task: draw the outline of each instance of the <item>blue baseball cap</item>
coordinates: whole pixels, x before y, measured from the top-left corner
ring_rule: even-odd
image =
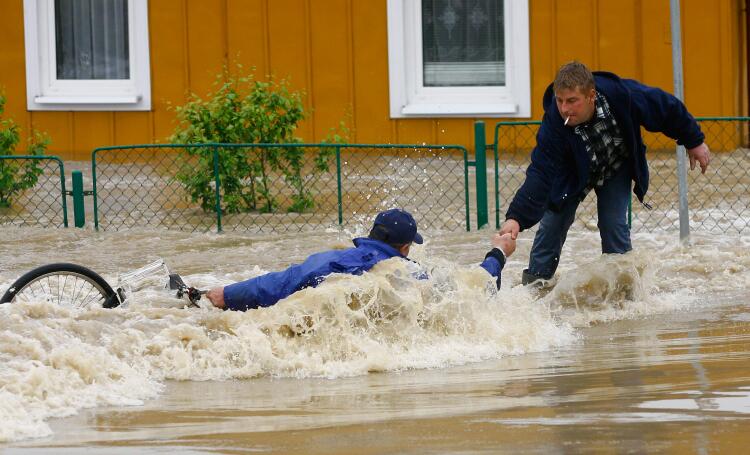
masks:
[[[387,210],[379,213],[375,218],[374,225],[381,225],[388,233],[388,242],[395,244],[405,244],[413,242],[419,244],[423,244],[423,238],[417,231],[417,223],[411,214],[404,210],[395,208]]]

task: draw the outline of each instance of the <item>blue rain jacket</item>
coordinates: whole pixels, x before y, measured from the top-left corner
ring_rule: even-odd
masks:
[[[569,201],[580,197],[588,182],[591,162],[583,141],[571,127],[564,126],[564,121],[557,108],[552,85],[547,88],[543,99],[544,113],[542,123],[537,134],[537,144],[531,154],[531,163],[527,169],[525,182],[515,195],[506,214],[506,219],[517,220],[522,230],[530,228],[540,221],[546,209],[558,211]],[[649,185],[649,172],[640,127],[653,132],[661,132],[689,149],[700,145],[704,140],[704,136],[695,120],[680,100],[661,89],[644,85],[634,80],[620,78],[615,74],[604,72],[594,72],[596,90],[605,96],[621,130],[630,155],[625,165],[630,167],[634,183],[633,191],[642,203]]]
[[[224,288],[225,309],[243,311],[260,307],[268,307],[304,288],[317,286],[331,273],[342,273],[359,275],[369,270],[379,262],[394,257],[403,257],[397,250],[383,242],[366,238],[358,238],[353,240],[355,247],[343,250],[332,250],[311,255],[303,263],[293,265],[283,271],[269,273],[241,282],[229,285]],[[486,257],[481,266],[497,279],[498,288],[500,284],[499,276],[505,261],[502,256],[496,254]]]

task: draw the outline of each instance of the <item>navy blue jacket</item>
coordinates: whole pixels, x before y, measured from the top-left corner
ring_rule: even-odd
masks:
[[[582,139],[570,127],[566,127],[557,107],[552,85],[545,92],[543,103],[545,112],[537,137],[537,144],[531,155],[531,163],[527,169],[525,182],[515,195],[506,214],[506,219],[515,219],[523,231],[539,222],[547,208],[558,212],[567,201],[579,199],[589,180],[590,158]],[[689,149],[700,145],[704,140],[704,136],[695,120],[680,100],[661,89],[644,85],[634,80],[620,78],[614,74],[606,72],[594,72],[596,90],[605,96],[624,137],[626,147],[630,151],[628,163],[634,183],[633,191],[642,203],[648,189],[649,173],[640,127],[653,132],[661,132]]]
[[[357,275],[369,270],[379,262],[394,257],[403,257],[397,250],[383,242],[366,238],[358,238],[353,240],[355,247],[343,250],[332,250],[311,255],[303,263],[293,265],[283,271],[269,273],[241,282],[226,286],[224,290],[225,309],[244,311],[255,308],[272,306],[280,300],[304,288],[318,286],[330,273],[343,273]],[[497,279],[498,289],[500,285],[500,273],[505,262],[504,257],[496,253],[487,256],[481,266]]]

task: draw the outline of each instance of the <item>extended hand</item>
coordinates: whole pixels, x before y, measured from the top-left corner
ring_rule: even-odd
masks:
[[[708,147],[705,143],[703,143],[696,147],[687,150],[690,162],[690,168],[691,170],[695,169],[696,160],[700,165],[702,174],[705,174],[711,159],[710,151]]]
[[[222,309],[225,307],[224,296],[224,292],[223,294],[224,289],[223,287],[211,288],[206,294],[205,294],[208,300],[216,307]]]
[[[506,257],[510,257],[516,249],[516,241],[512,237],[510,233],[503,234],[495,233],[492,237],[491,242],[494,247],[502,250]]]
[[[510,234],[512,239],[516,241],[519,231],[520,231],[520,227],[519,223],[515,220],[511,219],[507,219],[503,224],[498,234],[502,235],[508,233]]]

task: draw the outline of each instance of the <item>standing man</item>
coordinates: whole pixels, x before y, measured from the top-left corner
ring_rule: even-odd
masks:
[[[531,249],[529,268],[523,271],[522,284],[552,279],[558,265],[562,248],[580,202],[593,190],[597,196],[598,222],[603,253],[624,253],[632,249],[627,214],[631,182],[633,191],[641,203],[650,208],[644,201],[649,181],[648,167],[640,127],[665,134],[687,148],[691,171],[698,162],[704,174],[710,162],[710,153],[699,126],[680,100],[663,90],[606,72],[592,73],[584,64],[573,61],[560,68],[553,83],[546,90],[543,101],[545,111],[524,183],[516,193],[509,207],[499,234],[510,233],[515,240],[519,232],[540,223]]]

